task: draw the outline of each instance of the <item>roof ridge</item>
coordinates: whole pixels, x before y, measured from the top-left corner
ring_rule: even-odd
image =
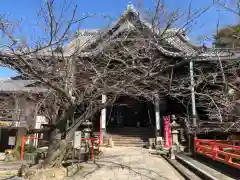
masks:
[[[87,48],[86,47],[90,44],[96,42],[99,37],[96,36],[96,32],[103,32],[102,38],[109,30],[114,29],[120,24],[122,24],[124,20],[127,16],[129,13],[133,13],[133,15],[137,17],[140,22],[141,23],[155,33],[159,35],[162,33],[166,32],[165,30],[161,30],[161,28],[159,27],[154,27],[154,26],[143,12],[138,11],[133,5],[132,3],[129,3],[127,7],[121,16],[109,26],[108,27],[106,31],[106,29],[102,29],[102,31],[96,30],[97,29],[89,30],[82,30],[78,37],[76,37],[73,41],[68,44],[68,47],[72,49],[71,51],[68,51],[68,54],[75,50],[76,43],[80,43],[81,49]],[[188,56],[196,53],[194,49],[192,47],[188,37],[184,34],[186,32],[182,29],[178,28],[172,28],[167,30],[167,32],[172,33],[177,33],[173,35],[176,39],[174,41],[171,35],[167,40],[165,41],[175,48],[179,49],[183,53],[178,53],[174,52],[174,53],[164,48],[160,49],[166,54],[177,56],[182,56],[182,54],[186,54]],[[182,47],[183,44],[187,44],[183,46]],[[95,33],[91,33],[91,31],[93,32]]]
[[[77,35],[79,35],[79,33],[83,34],[88,33],[94,33],[92,34],[97,33],[101,31],[101,29],[81,29],[77,31]]]

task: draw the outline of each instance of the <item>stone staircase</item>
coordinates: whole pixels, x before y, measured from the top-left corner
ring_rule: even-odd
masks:
[[[114,146],[130,147],[142,147],[146,146],[147,142],[148,142],[148,138],[150,138],[154,137],[154,129],[152,128],[141,128],[129,127],[126,127],[122,128],[118,128],[109,130],[107,134],[104,138],[103,140],[104,144],[108,144],[108,139],[111,137],[114,142]]]

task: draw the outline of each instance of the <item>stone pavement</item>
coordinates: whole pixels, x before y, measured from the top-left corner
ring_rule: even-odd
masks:
[[[181,180],[183,179],[176,170],[175,170],[162,158],[158,156],[154,156],[149,153],[149,150],[140,148],[113,147],[115,148],[107,148],[103,151],[103,155],[96,162],[97,165],[92,164],[87,166],[83,168],[85,172],[85,174],[81,176],[81,179],[88,180],[148,180],[161,180],[165,179],[172,180]],[[76,175],[75,177],[71,177],[71,179],[79,179],[80,175]],[[92,168],[88,167],[92,166]]]
[[[11,170],[18,170],[22,165],[26,165],[28,163],[25,161],[20,161],[8,162],[0,161],[0,172],[6,170],[6,171]]]
[[[24,178],[20,177],[12,176],[14,177],[1,178],[0,179],[1,180],[24,180]]]
[[[27,162],[26,161],[22,161],[8,162],[0,161],[0,180],[19,180],[23,178],[17,177],[14,176],[19,173],[18,172],[19,168],[23,165],[21,164],[27,164]]]

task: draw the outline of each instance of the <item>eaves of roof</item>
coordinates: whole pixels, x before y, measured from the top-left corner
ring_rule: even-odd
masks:
[[[115,28],[118,28],[111,37],[107,37],[109,39],[116,35],[116,33],[120,32],[127,28],[132,28],[133,25],[130,21],[126,26],[126,22],[124,20],[130,12],[137,17],[142,24],[154,33],[158,35],[162,35],[167,43],[174,48],[179,51],[172,51],[164,47],[159,44],[156,45],[160,52],[167,56],[176,57],[200,59],[211,60],[215,60],[219,58],[219,57],[229,59],[236,59],[240,57],[240,53],[236,52],[230,53],[224,50],[219,50],[217,51],[213,49],[208,49],[204,51],[199,51],[200,48],[198,48],[192,45],[182,29],[177,29],[175,28],[169,29],[162,34],[161,29],[153,27],[153,25],[146,20],[143,15],[136,10],[132,5],[129,5],[120,18],[115,22],[108,29],[104,30],[83,30],[78,33],[78,37],[68,44],[64,49],[64,56],[69,57],[75,53],[79,56],[95,56],[99,54],[102,50],[101,48],[96,50],[88,51],[83,51],[90,46],[95,43],[106,35],[110,31]],[[36,56],[40,56],[49,57],[51,56],[47,50],[44,50],[36,54]],[[0,50],[1,56],[0,54],[1,58],[12,58],[11,53],[4,51],[2,54]],[[34,58],[33,56],[28,58]]]
[[[138,18],[142,25],[143,25],[149,29],[149,30],[158,35],[161,35],[161,29],[157,28],[154,27],[149,21],[145,20],[144,16],[140,13],[131,5],[129,5],[120,18],[111,25],[109,29],[103,31],[97,30],[89,30],[91,31],[85,30],[80,32],[78,37],[71,42],[65,49],[66,55],[71,55],[72,53],[76,53],[78,50],[77,54],[81,56],[88,56],[91,54],[95,54],[98,52],[83,52],[84,50],[85,49],[103,37],[111,30],[119,26],[118,28],[122,28],[126,23],[124,21],[127,17],[129,13],[131,13]],[[197,53],[194,48],[193,49],[191,44],[186,43],[187,39],[188,38],[184,35],[183,30],[174,28],[176,29],[170,29],[165,32],[164,33],[164,38],[169,44],[175,48],[180,50],[180,52],[173,52],[166,49],[160,45],[158,45],[158,49],[164,54],[168,56],[180,57],[187,56],[192,56],[196,54]],[[184,39],[185,41],[181,40]]]
[[[0,92],[3,93],[20,93],[27,92],[36,94],[39,93],[47,92],[47,89],[39,87],[27,87],[30,85],[36,82],[35,80],[0,80]]]

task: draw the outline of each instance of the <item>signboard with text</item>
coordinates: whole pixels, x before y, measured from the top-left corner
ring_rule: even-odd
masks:
[[[80,149],[81,143],[81,131],[75,131],[74,136],[73,144],[74,148],[79,149]]]
[[[164,136],[165,144],[165,148],[171,148],[172,146],[172,140],[171,133],[170,120],[169,116],[164,116]]]
[[[11,121],[0,121],[0,127],[10,127],[11,126],[13,122]]]
[[[16,141],[16,137],[14,136],[9,136],[8,143],[9,146],[14,146]]]

